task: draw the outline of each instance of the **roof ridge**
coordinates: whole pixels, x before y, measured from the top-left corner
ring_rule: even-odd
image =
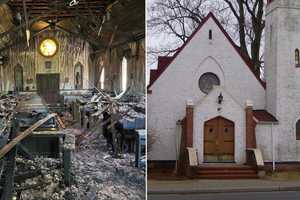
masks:
[[[180,53],[189,43],[198,32],[209,19],[212,18],[216,24],[220,29],[226,38],[237,52],[245,63],[264,89],[266,88],[266,84],[260,79],[259,75],[254,72],[254,66],[250,58],[245,56],[240,49],[233,41],[232,39],[224,28],[219,21],[212,12],[209,12],[208,14],[199,25],[188,38],[172,57],[168,57],[168,58],[172,58],[169,63],[160,70],[155,73],[159,72],[155,76],[151,78],[151,72],[150,75],[150,80],[152,80],[147,87],[148,92],[150,93],[152,91],[149,91],[150,88],[154,83],[168,67],[175,59]],[[160,56],[157,58],[166,57],[164,56]],[[154,69],[153,72],[155,71]]]

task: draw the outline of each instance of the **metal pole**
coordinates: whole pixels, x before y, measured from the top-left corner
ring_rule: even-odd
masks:
[[[271,134],[272,148],[272,166],[273,172],[274,172],[276,168],[275,164],[276,166],[275,159],[275,146],[274,142],[273,127],[273,123],[271,123]]]
[[[177,172],[178,163],[179,157],[179,152],[180,144],[179,144],[180,142],[178,141],[181,141],[179,137],[181,137],[182,134],[181,121],[177,121],[176,126],[177,124],[176,129],[179,129],[175,131],[175,153],[176,158],[175,171]]]

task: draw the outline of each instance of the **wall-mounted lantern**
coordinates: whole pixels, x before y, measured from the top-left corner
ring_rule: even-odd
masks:
[[[218,104],[221,104],[223,102],[223,98],[224,98],[221,92],[218,97]]]

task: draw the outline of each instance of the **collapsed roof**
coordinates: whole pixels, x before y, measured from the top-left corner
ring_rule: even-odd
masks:
[[[0,51],[19,43],[21,41],[26,42],[26,30],[29,30],[32,38],[46,30],[59,30],[88,41],[95,50],[105,49],[108,47],[118,46],[131,41],[136,41],[145,37],[145,19],[144,10],[145,2],[140,0],[55,0],[51,1],[45,0],[0,0]]]

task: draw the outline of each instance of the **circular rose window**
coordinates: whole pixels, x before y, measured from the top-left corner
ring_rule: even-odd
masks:
[[[209,72],[207,73],[205,73],[200,77],[199,82],[199,87],[202,92],[206,94],[208,94],[213,88],[213,86],[218,85],[220,85],[220,80],[216,74]]]
[[[42,40],[39,47],[39,50],[42,55],[46,57],[51,57],[55,55],[58,49],[58,45],[56,41],[53,39],[50,38],[46,38]]]

